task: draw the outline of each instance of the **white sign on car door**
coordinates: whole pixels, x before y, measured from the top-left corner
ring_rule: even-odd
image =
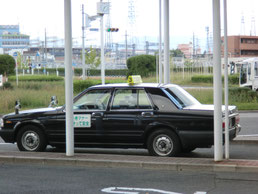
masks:
[[[89,114],[75,114],[74,117],[74,127],[77,128],[91,127],[91,115]]]

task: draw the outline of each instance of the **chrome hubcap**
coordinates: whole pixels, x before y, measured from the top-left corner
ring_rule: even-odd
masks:
[[[39,145],[39,138],[38,134],[32,131],[28,131],[24,133],[22,137],[22,144],[25,149],[29,151],[33,151],[37,149]]]
[[[170,154],[172,152],[173,148],[173,143],[170,137],[166,135],[163,134],[158,136],[154,139],[153,143],[153,147],[156,153],[161,156],[166,156]]]

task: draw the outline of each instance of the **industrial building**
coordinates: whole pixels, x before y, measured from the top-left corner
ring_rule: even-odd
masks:
[[[29,48],[30,42],[30,37],[29,35],[21,34],[20,32],[19,25],[0,25],[0,48],[2,48],[3,52],[6,53],[11,50],[14,49],[24,49]]]
[[[230,58],[241,57],[257,57],[258,55],[258,36],[244,36],[240,35],[238,36],[228,36],[228,55]],[[222,43],[222,56],[224,56],[224,47]],[[224,42],[224,37],[222,37],[222,41]]]

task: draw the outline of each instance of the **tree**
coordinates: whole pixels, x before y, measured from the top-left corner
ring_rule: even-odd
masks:
[[[13,57],[9,55],[5,54],[1,55],[0,56],[0,74],[5,75],[3,76],[7,76],[14,73],[15,67],[15,61]]]
[[[170,49],[170,54],[174,57],[183,57],[184,55],[184,54],[181,50],[177,49],[172,49],[171,51]]]
[[[85,57],[85,64],[89,64],[91,66],[89,67],[94,69],[96,68],[100,65],[101,61],[100,58],[97,53],[96,49],[92,48],[92,46],[91,46],[89,51],[86,52]]]
[[[151,55],[140,55],[138,56],[131,57],[127,60],[127,64],[128,70],[127,76],[132,75],[141,75],[142,77],[146,77],[150,75],[152,73],[156,71],[156,57]]]

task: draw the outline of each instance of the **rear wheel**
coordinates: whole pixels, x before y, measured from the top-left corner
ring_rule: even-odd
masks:
[[[147,147],[150,154],[150,155],[157,156],[161,156],[165,157],[172,156],[176,156],[181,150],[181,145],[177,135],[174,132],[167,129],[160,129],[151,133],[147,141]]]
[[[27,125],[27,126],[22,127],[19,131],[17,135],[17,145],[20,151],[40,151],[44,151],[47,145],[45,135],[42,131],[42,130],[35,126],[31,125]]]

